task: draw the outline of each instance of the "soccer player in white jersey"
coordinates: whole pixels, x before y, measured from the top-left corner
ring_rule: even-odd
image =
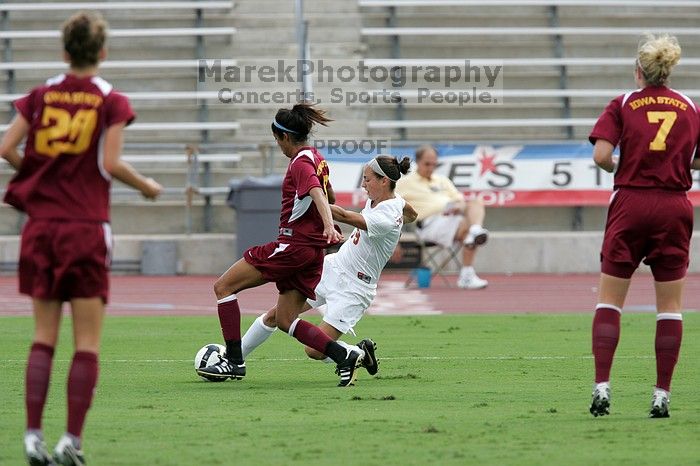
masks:
[[[390,258],[398,243],[403,223],[415,221],[417,214],[412,207],[394,192],[397,180],[409,171],[411,161],[406,156],[399,162],[395,157],[380,155],[370,161],[364,168],[362,187],[367,191],[368,199],[363,210],[359,214],[331,204],[334,220],[354,226],[353,232],[337,253],[326,255],[321,280],[315,290],[317,300],[307,300],[304,311],[326,305],[323,320],[317,327],[336,341],[345,333],[354,333],[353,329],[375,297],[377,282],[382,270]],[[256,319],[242,338],[242,350],[244,358],[267,339],[276,328],[274,308]],[[377,373],[378,365],[375,353],[376,344],[370,339],[364,339],[355,346],[339,341],[337,342],[364,354],[363,365],[372,376]],[[328,362],[325,355],[309,347],[304,348],[310,358]]]

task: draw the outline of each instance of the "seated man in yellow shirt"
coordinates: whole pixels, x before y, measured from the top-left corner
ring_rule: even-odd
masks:
[[[415,155],[417,169],[402,177],[397,183],[396,192],[413,206],[418,215],[418,234],[422,240],[437,243],[448,247],[457,242],[462,243],[462,266],[458,282],[459,288],[472,289],[480,289],[487,286],[488,282],[478,277],[472,265],[476,252],[476,247],[485,244],[488,238],[488,231],[481,226],[486,215],[482,200],[466,201],[463,195],[448,178],[434,173],[438,158],[436,150],[428,145],[419,147]]]

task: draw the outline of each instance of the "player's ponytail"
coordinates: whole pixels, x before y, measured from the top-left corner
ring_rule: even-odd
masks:
[[[396,186],[396,181],[403,175],[409,173],[411,163],[409,158],[405,157],[399,162],[395,157],[386,155],[378,155],[376,160],[382,172],[386,174],[386,176],[390,181],[390,188],[393,192]]]
[[[271,128],[274,134],[280,139],[285,133],[288,134],[294,143],[302,143],[307,140],[314,124],[320,124],[326,127],[328,122],[333,121],[325,116],[325,111],[315,108],[311,103],[298,103],[291,109],[279,109],[271,126]]]
[[[79,69],[97,65],[99,60],[99,55],[105,44],[107,32],[107,23],[99,13],[95,12],[91,12],[81,11],[70,17],[64,24],[62,30],[63,46],[70,58],[71,67]]]
[[[404,157],[399,163],[399,169],[402,175],[406,174],[410,171],[411,161],[409,157]]]
[[[672,69],[679,61],[681,54],[681,48],[676,38],[667,34],[656,36],[648,34],[639,45],[638,52],[637,63],[646,84],[653,86],[660,86],[665,84],[669,77]]]

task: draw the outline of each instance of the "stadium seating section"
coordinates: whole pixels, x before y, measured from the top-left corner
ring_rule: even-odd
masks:
[[[325,103],[338,123],[318,130],[318,138],[356,138],[387,137],[419,142],[482,141],[584,141],[591,124],[609,99],[632,86],[633,55],[641,32],[662,30],[676,34],[684,45],[683,58],[673,77],[673,86],[699,98],[700,48],[697,44],[699,11],[686,1],[655,1],[604,0],[591,7],[590,2],[567,0],[366,0],[348,1],[318,0],[305,3],[312,59],[364,61],[366,65],[427,66],[464,66],[464,56],[477,64],[503,65],[502,102],[497,105],[459,106],[435,102],[417,103],[418,89],[427,83],[411,82],[396,90],[407,100],[404,104],[381,102],[374,105]],[[237,83],[197,83],[202,59],[220,59],[222,66],[243,66],[297,58],[294,4],[285,0],[241,1],[146,1],[138,2],[0,2],[0,34],[4,55],[0,67],[0,131],[12,120],[11,101],[47,77],[63,70],[58,47],[60,22],[78,8],[98,8],[110,22],[109,59],[103,64],[103,76],[129,95],[140,118],[127,133],[125,154],[145,172],[163,181],[168,190],[157,208],[118,186],[114,194],[114,230],[124,233],[184,233],[183,208],[188,185],[202,188],[191,204],[189,223],[195,232],[233,232],[235,215],[223,205],[227,183],[232,176],[259,175],[283,170],[284,162],[274,149],[268,122],[278,103],[247,101],[228,105],[218,101],[221,87],[255,92],[263,86],[254,80]],[[6,207],[1,207],[0,234],[17,234],[21,220]],[[345,90],[380,90],[381,84],[353,82],[343,84]],[[315,82],[313,91],[325,96],[337,83]],[[493,214],[494,230],[519,215]],[[186,147],[194,147],[199,157],[195,168],[187,164]],[[278,82],[272,87],[283,92],[295,90],[294,82]],[[454,83],[450,90],[468,90],[472,83]],[[8,171],[0,171],[0,185],[7,183]],[[552,215],[538,215],[546,227]],[[444,85],[429,84],[432,89],[443,90]],[[133,218],[149,218],[147,222],[134,222]],[[553,229],[561,227],[551,219]]]

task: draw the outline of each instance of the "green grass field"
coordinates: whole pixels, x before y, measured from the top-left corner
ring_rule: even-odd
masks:
[[[216,317],[111,317],[107,320],[97,395],[83,436],[89,465],[425,465],[617,465],[700,464],[697,435],[700,430],[700,314],[686,313],[684,344],[676,373],[670,419],[646,419],[655,375],[653,351],[654,314],[624,314],[622,337],[613,371],[612,415],[595,419],[588,413],[592,376],[589,315],[471,315],[420,317],[365,317],[357,328],[359,336],[371,336],[379,343],[380,375],[372,379],[362,370],[355,388],[338,388],[333,366],[305,359],[300,344],[279,331],[249,359],[247,380],[213,384],[196,378],[191,360],[200,345],[221,340]],[[1,318],[0,394],[0,465],[24,465],[21,440],[24,427],[23,373],[32,327],[30,318]],[[70,321],[66,319],[45,416],[44,431],[51,449],[65,427],[65,381],[70,349]]]

